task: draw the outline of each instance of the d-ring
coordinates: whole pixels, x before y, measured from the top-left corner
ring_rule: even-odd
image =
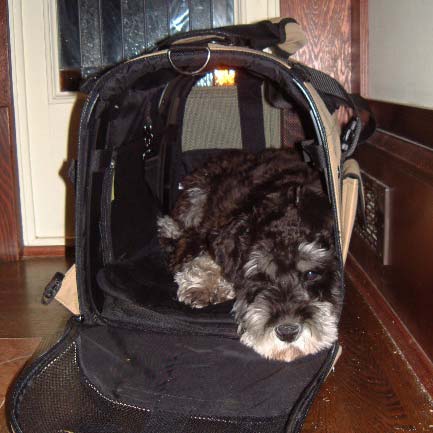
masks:
[[[167,53],[168,55],[168,59],[172,67],[178,72],[185,75],[191,75],[189,76],[195,75],[199,73],[205,69],[208,64],[210,60],[211,54],[209,47],[200,47],[200,49],[205,49],[207,52],[207,56],[205,61],[203,65],[199,68],[193,71],[182,70],[174,64],[171,54],[171,49],[169,49]]]

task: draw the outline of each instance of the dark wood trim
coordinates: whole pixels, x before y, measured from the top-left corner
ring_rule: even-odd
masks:
[[[368,91],[368,13],[368,0],[352,0],[351,5],[351,92],[367,97]]]
[[[23,246],[23,257],[54,257],[65,256],[66,252],[69,247],[61,246]]]
[[[378,127],[385,130],[428,147],[433,149],[433,110],[384,102],[370,100],[370,105],[375,116]]]
[[[22,240],[18,178],[15,138],[11,75],[9,40],[8,9],[6,0],[0,0],[0,115],[0,261],[11,261],[19,259],[22,246]]]
[[[368,0],[360,0],[360,94],[364,97],[368,98],[368,71],[369,59],[368,55],[369,47],[369,37],[368,14]]]
[[[428,181],[433,183],[433,153],[430,149],[401,137],[395,135],[387,131],[379,129],[370,139],[368,144],[365,146],[373,146],[389,155],[396,163],[401,162],[403,170],[412,170],[414,175],[422,176]]]
[[[385,298],[372,281],[369,276],[362,268],[355,258],[350,254],[347,261],[346,270],[348,277],[352,282],[364,298],[372,310],[381,322],[399,349],[430,396],[433,396],[433,363],[426,354]]]

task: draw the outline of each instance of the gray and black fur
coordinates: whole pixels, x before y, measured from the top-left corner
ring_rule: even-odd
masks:
[[[334,247],[332,211],[327,197],[322,190],[319,175],[292,152],[285,150],[268,150],[258,155],[237,151],[226,151],[183,180],[183,190],[170,216],[161,217],[158,223],[161,244],[168,254],[170,267],[178,284],[178,300],[197,308],[235,298],[234,312],[242,342],[267,358],[290,361],[300,356],[314,353],[331,346],[337,338],[337,325],[341,302],[339,267]]]

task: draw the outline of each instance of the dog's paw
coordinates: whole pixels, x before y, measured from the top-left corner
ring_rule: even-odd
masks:
[[[180,287],[177,293],[177,297],[179,301],[194,308],[202,308],[207,306],[212,303],[212,299],[209,292],[206,288],[194,286],[192,287]]]
[[[159,237],[162,239],[172,240],[176,240],[180,238],[182,234],[182,230],[180,228],[178,224],[174,219],[169,216],[158,217],[157,224]]]
[[[178,300],[194,308],[202,308],[210,304],[217,304],[234,298],[234,291],[232,285],[226,281],[222,275],[220,267],[207,254],[203,254],[186,263],[185,263],[180,271],[175,274],[175,280],[179,287],[177,294]]]

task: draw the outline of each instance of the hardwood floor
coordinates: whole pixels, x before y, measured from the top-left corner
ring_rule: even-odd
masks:
[[[342,355],[317,397],[306,420],[303,433],[380,433],[403,432],[433,432],[433,404],[421,387],[396,346],[356,289],[348,280],[346,302],[341,324],[341,335]],[[49,307],[39,304],[42,290],[46,283],[56,271],[66,271],[71,261],[61,257],[28,259],[18,262],[0,265],[0,433],[6,433],[3,404],[5,392],[8,385],[37,346],[47,346],[52,340],[52,336],[62,329],[68,314],[64,308],[54,302]]]

